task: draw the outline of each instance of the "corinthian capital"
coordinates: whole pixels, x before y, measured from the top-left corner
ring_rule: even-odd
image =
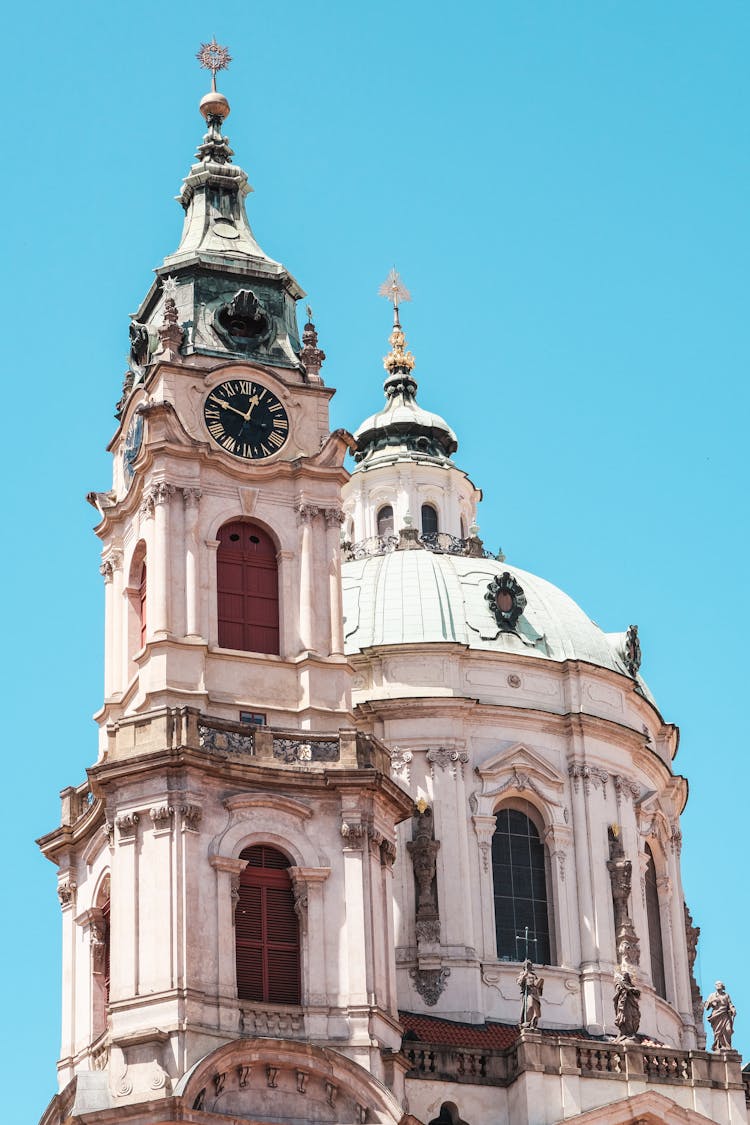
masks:
[[[322,510],[327,526],[334,526],[343,524],[345,520],[345,514],[340,508],[326,508]]]
[[[310,521],[320,514],[321,510],[318,506],[300,502],[296,507],[296,511],[300,522],[306,522]]]

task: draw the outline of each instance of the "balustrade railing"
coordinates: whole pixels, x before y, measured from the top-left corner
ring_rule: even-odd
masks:
[[[422,534],[407,528],[401,535],[376,535],[353,543],[347,542],[342,543],[342,551],[345,561],[352,561],[389,554],[397,550],[421,548],[436,553],[472,557],[478,557],[503,561],[504,557],[500,554],[496,555],[484,549],[479,538],[463,538],[444,532],[434,532]]]

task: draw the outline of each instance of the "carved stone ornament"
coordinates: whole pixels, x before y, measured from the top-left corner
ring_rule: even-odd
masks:
[[[413,755],[411,751],[407,750],[403,750],[398,747],[394,747],[391,753],[391,771],[392,775],[398,775],[403,777],[408,785],[410,778],[410,764],[413,759]]]
[[[62,908],[69,906],[75,901],[77,886],[75,880],[68,878],[59,883],[57,889],[57,894]]]
[[[625,856],[619,832],[618,834],[611,827],[608,831],[610,856],[607,865],[611,880],[614,914],[617,958],[621,973],[632,972],[640,963],[640,943],[629,913],[629,902],[632,884],[632,863]]]
[[[703,1004],[699,986],[695,978],[694,967],[697,956],[698,942],[701,931],[699,927],[694,925],[691,913],[686,903],[684,903],[684,918],[690,978],[692,1009],[698,1035],[700,1040],[703,1024]]]
[[[508,572],[504,572],[499,576],[494,577],[488,586],[485,598],[501,631],[514,632],[517,623],[527,604],[527,600],[523,589],[514,577]]]
[[[270,331],[271,323],[268,315],[255,294],[250,290],[242,289],[237,292],[231,301],[221,306],[216,313],[216,323],[229,336],[236,340],[261,343],[267,341]]]
[[[426,969],[410,968],[409,974],[416,990],[428,1006],[434,1006],[445,989],[451,972],[450,968],[445,967],[438,969]]]
[[[93,922],[90,927],[89,936],[92,960],[92,972],[97,975],[103,975],[106,970],[106,947],[105,931],[102,924],[98,922]]]
[[[186,830],[196,831],[202,818],[202,810],[199,806],[192,804],[184,804],[180,809],[183,826]]]
[[[137,828],[140,818],[139,814],[136,812],[129,814],[125,814],[118,816],[115,823],[117,827],[120,841],[131,840],[135,838]]]
[[[303,738],[281,738],[273,737],[273,757],[288,764],[312,762],[333,762],[339,760],[339,740],[317,741],[307,741]]]
[[[415,838],[406,845],[413,864],[417,894],[417,918],[424,917],[429,913],[433,915],[437,912],[437,903],[433,885],[436,871],[436,859],[440,846],[440,842],[432,838],[433,822],[432,811],[428,806],[416,819]]]
[[[638,627],[635,625],[630,625],[627,630],[625,637],[623,656],[625,665],[630,675],[635,679],[641,666],[641,648],[638,633]]]
[[[466,752],[455,750],[451,750],[444,748],[435,748],[427,751],[426,758],[430,764],[432,776],[435,777],[435,766],[439,767],[442,772],[448,767],[454,779],[457,775],[457,768],[460,766],[463,775],[463,766],[468,763],[469,757]]]
[[[250,730],[246,733],[227,731],[200,724],[198,726],[199,744],[201,749],[216,752],[254,754],[254,731]]]
[[[304,325],[302,337],[303,346],[300,352],[300,359],[306,370],[308,378],[318,382],[322,381],[319,375],[320,369],[326,357],[325,352],[318,347],[318,334],[312,319],[312,310],[307,306],[308,322]]]
[[[175,299],[171,296],[167,296],[164,305],[162,324],[158,330],[162,350],[168,358],[174,359],[178,356],[183,342],[184,331],[178,322],[178,314]]]
[[[170,828],[174,811],[173,806],[163,805],[158,807],[152,807],[149,814],[154,826],[155,830],[164,830]]]
[[[589,796],[592,784],[596,789],[601,785],[606,800],[606,787],[610,775],[604,770],[586,763],[574,762],[569,767],[568,772],[573,784],[574,790],[577,794],[581,782],[583,782],[584,795]]]

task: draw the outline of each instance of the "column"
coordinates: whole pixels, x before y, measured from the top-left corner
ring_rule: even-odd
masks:
[[[110,559],[106,558],[98,568],[104,579],[105,603],[104,628],[105,632],[104,645],[104,693],[105,699],[109,699],[112,695],[114,679],[114,661],[116,649],[114,622],[116,603],[113,590],[113,565]]]
[[[188,637],[197,637],[202,636],[199,617],[200,560],[197,533],[201,490],[197,488],[182,488],[184,508],[185,574],[185,632]]]
[[[205,540],[205,546],[207,550],[207,559],[208,579],[207,586],[208,622],[204,624],[209,646],[218,646],[218,609],[217,586],[217,555],[219,544],[219,539]]]
[[[168,564],[169,542],[169,503],[175,491],[175,487],[162,481],[152,486],[150,492],[153,498],[154,508],[154,540],[153,565],[149,571],[148,586],[148,595],[150,602],[148,609],[148,617],[154,622],[150,631],[154,637],[167,635],[170,626],[169,599],[169,568]],[[155,581],[150,582],[152,573]]]
[[[329,613],[330,631],[327,639],[328,651],[332,654],[342,654],[344,650],[342,593],[341,580],[341,557],[340,530],[345,518],[343,512],[337,508],[324,509],[326,524],[326,548],[329,594]]]
[[[312,525],[312,520],[318,513],[318,508],[307,504],[299,504],[297,510],[301,528],[300,561],[300,637],[303,650],[312,650],[314,646],[314,579]]]

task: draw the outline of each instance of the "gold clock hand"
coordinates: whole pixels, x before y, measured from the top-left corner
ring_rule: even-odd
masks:
[[[249,407],[246,413],[242,414],[245,421],[248,421],[254,408],[258,405],[259,401],[259,396],[256,394],[251,397],[249,401]]]
[[[237,414],[245,420],[247,420],[247,416],[243,412],[227,403],[221,400],[214,400],[224,409],[229,410]]]

